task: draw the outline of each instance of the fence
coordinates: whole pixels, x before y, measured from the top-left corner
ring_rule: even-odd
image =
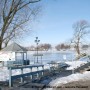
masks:
[[[44,69],[44,65],[29,65],[27,66],[22,66],[14,67],[16,66],[12,67],[8,67],[9,71],[9,87],[12,87],[13,86],[13,82],[12,81],[18,78],[21,78],[21,82],[23,82],[23,77],[28,76],[32,77],[30,78],[33,79],[33,75],[37,74],[37,77],[39,77],[39,73],[42,73],[42,76],[45,70]],[[14,69],[20,69],[21,70],[21,74],[12,76],[12,70],[16,70]],[[28,73],[23,73],[23,69],[26,69],[24,68],[29,68],[30,70],[30,72]],[[33,73],[32,68],[35,68],[36,66],[37,70],[38,71],[34,71]],[[42,70],[39,70],[38,68],[41,67],[42,67]]]

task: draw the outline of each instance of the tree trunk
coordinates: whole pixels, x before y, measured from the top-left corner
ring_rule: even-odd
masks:
[[[5,47],[7,47],[8,43],[5,43]]]
[[[0,42],[0,51],[2,48],[2,44]]]
[[[0,36],[0,51],[2,48],[2,38]]]
[[[79,46],[78,44],[76,47],[77,54],[80,55],[80,51]]]

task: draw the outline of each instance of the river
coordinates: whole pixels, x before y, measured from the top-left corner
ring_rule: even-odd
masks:
[[[55,52],[51,51],[39,51],[38,54],[40,55],[44,55],[41,57],[42,56],[38,56],[38,62],[43,62],[41,63],[45,64],[51,61],[69,61],[75,58],[75,53],[72,51],[55,51],[57,52],[53,51]],[[36,55],[36,51],[32,51],[30,52],[29,50],[28,54],[28,58],[30,61],[32,63],[36,61],[37,61],[37,56],[34,56],[35,53]]]

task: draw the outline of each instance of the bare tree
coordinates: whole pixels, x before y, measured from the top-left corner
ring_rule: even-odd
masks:
[[[82,21],[79,21],[75,23],[74,23],[73,27],[74,29],[74,33],[73,37],[71,41],[71,43],[73,43],[75,48],[78,55],[80,54],[80,44],[81,44],[83,39],[85,39],[85,36],[89,34],[90,32],[89,27],[90,27],[89,23],[85,20],[80,20]]]
[[[51,44],[44,44],[43,48],[47,51],[52,48]]]
[[[70,49],[70,45],[62,43],[55,46],[55,47],[57,51],[63,50],[64,48],[64,50],[69,49]]]
[[[25,48],[30,51],[35,51],[35,47],[36,46],[32,45]]]
[[[59,44],[55,46],[55,49],[58,51],[62,50],[61,49],[61,44]]]
[[[24,32],[26,32],[25,29],[26,31],[25,26],[27,25],[25,25],[28,21],[33,19],[37,14],[39,9],[35,3],[40,1],[42,0],[0,0],[0,50],[1,50],[4,43],[6,47],[8,43],[8,42],[17,36],[23,35],[21,34]]]
[[[52,49],[52,48],[51,44],[46,43],[44,44],[40,44],[38,47],[39,50],[44,50],[48,51],[48,50]]]

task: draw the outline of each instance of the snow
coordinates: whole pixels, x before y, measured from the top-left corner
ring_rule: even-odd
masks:
[[[83,80],[81,81],[90,80],[90,71],[87,71],[82,74],[81,73],[73,74],[70,75],[65,77],[60,77],[56,79],[51,82],[50,81],[50,86],[56,86],[56,87],[61,85],[64,84],[75,81]]]
[[[90,80],[90,72],[88,71],[84,72],[83,74],[79,73],[68,75],[70,76],[62,77],[58,77],[57,79],[53,80],[50,82],[50,86],[57,86],[71,82],[81,80]],[[5,81],[9,79],[9,72],[7,68],[8,67],[4,67],[0,66],[0,81]],[[82,64],[86,63],[88,62],[82,61],[72,61],[74,62],[67,61],[66,63],[70,65],[70,67],[68,67],[68,70],[70,70],[79,66]],[[18,70],[13,70],[12,73],[12,75],[16,75],[20,74],[20,70],[16,69]],[[24,73],[26,73],[30,72],[30,69],[26,68],[28,69],[24,69]],[[45,69],[49,68],[49,66],[47,63],[45,66]],[[36,71],[37,69],[38,68],[34,68],[33,71]],[[41,68],[38,69],[41,70]],[[50,90],[50,88],[48,89]]]
[[[67,70],[71,70],[81,66],[82,65],[88,62],[86,61],[68,61],[66,62],[65,63],[71,66],[67,68]]]
[[[0,67],[0,81],[6,81],[7,80],[9,76],[8,73],[9,73],[6,67]]]
[[[81,81],[79,80],[85,81],[86,80],[90,80],[90,71],[85,71],[84,73],[80,73],[72,74],[68,76],[64,77],[59,77],[54,80],[53,80],[48,84],[52,87],[55,87],[68,83],[75,81]],[[83,64],[87,63],[87,61],[75,61],[71,62],[69,61],[65,63],[71,66],[66,69],[69,70],[73,70],[75,68],[79,67]],[[53,88],[46,88],[48,89],[44,89],[47,90],[53,90]]]
[[[90,80],[90,71],[86,71],[82,74],[80,73],[72,74],[68,76],[64,77],[60,77],[50,82],[49,85],[52,87],[57,87],[62,85],[65,84],[75,81],[83,81]],[[46,90],[53,90],[53,88],[45,88],[47,89],[43,89]]]

